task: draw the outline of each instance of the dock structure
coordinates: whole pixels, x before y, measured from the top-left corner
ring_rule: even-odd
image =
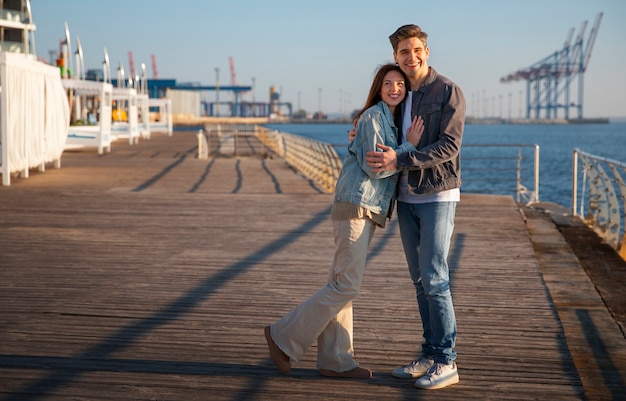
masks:
[[[291,375],[282,375],[273,367],[262,330],[324,284],[334,248],[329,215],[332,198],[250,137],[241,144],[239,156],[198,158],[195,132],[165,136],[155,136],[137,146],[122,144],[99,156],[95,150],[65,151],[61,169],[51,169],[0,189],[0,400],[467,400],[617,400],[625,398],[626,339],[550,217],[535,210],[520,209],[510,196],[463,194],[458,208],[450,261],[454,299],[458,323],[459,384],[435,392],[413,388],[413,380],[394,379],[389,372],[415,358],[421,343],[421,326],[395,219],[374,235],[361,294],[355,299],[355,354],[361,365],[375,371],[370,381],[322,378],[315,366],[316,344],[293,367]]]
[[[574,39],[574,27],[570,30],[563,47],[528,67],[520,69],[501,78],[499,82],[504,83],[526,80],[526,119],[557,119],[561,118],[576,123],[584,122],[583,112],[584,90],[584,77],[598,32],[603,13],[601,11],[596,17],[594,24],[590,31],[588,39],[584,43],[584,37],[588,21],[584,21],[576,38]],[[570,112],[576,112],[574,117]]]

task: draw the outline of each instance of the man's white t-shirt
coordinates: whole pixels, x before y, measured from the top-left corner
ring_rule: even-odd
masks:
[[[435,193],[429,194],[411,194],[408,190],[408,177],[409,171],[405,170],[400,173],[399,180],[399,185],[398,200],[402,202],[415,204],[422,203],[456,201],[456,202],[460,201],[460,189],[456,188]],[[412,91],[408,91],[404,109],[402,127],[403,125],[402,134],[403,142],[406,142],[406,132],[411,124]]]

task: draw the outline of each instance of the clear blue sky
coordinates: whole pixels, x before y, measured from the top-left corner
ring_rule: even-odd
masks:
[[[64,35],[64,22],[68,23],[75,51],[75,36],[80,37],[87,69],[100,68],[106,46],[114,74],[121,60],[128,72],[128,52],[132,50],[136,69],[143,63],[152,77],[150,54],[156,54],[159,77],[214,86],[218,67],[220,85],[231,84],[229,57],[234,59],[237,85],[255,85],[254,98],[258,101],[269,101],[269,87],[274,86],[283,100],[313,113],[321,108],[324,113],[347,112],[360,107],[364,101],[376,66],[394,60],[388,37],[399,25],[416,23],[429,34],[430,65],[459,84],[465,93],[470,114],[486,113],[507,116],[510,104],[512,118],[519,115],[519,92],[525,89],[525,81],[501,85],[500,77],[532,64],[562,48],[571,28],[577,36],[584,21],[588,21],[585,43],[598,13],[604,13],[584,80],[584,117],[626,117],[626,1],[620,0],[490,0],[433,2],[409,0],[390,2],[366,0],[318,0],[310,2],[287,0],[192,1],[134,0],[87,1],[83,0],[30,0],[36,29],[36,54],[49,60],[49,50],[57,50]],[[215,94],[206,92],[202,96],[213,102]],[[485,97],[488,102],[476,102]]]

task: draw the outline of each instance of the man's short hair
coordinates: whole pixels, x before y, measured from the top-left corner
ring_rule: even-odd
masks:
[[[392,34],[388,37],[395,53],[397,49],[399,42],[406,39],[414,37],[418,38],[424,45],[424,47],[427,47],[427,40],[428,36],[426,32],[423,32],[419,26],[412,24],[408,24],[400,27]]]

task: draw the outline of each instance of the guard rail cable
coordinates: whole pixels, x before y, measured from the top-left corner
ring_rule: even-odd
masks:
[[[498,193],[510,193],[515,192],[517,203],[528,205],[539,202],[539,185],[540,149],[538,144],[482,144],[463,144],[461,160],[462,164],[463,183],[469,187],[471,191],[484,192],[473,187],[473,183],[486,183],[495,188],[499,188]],[[530,157],[523,157],[532,151],[532,168],[530,164]],[[510,188],[514,173],[515,188]],[[502,150],[494,153],[490,148],[498,148]],[[533,181],[530,189],[529,181]]]
[[[626,164],[606,158],[597,156],[574,149],[573,153],[572,176],[572,214],[578,216],[602,238],[619,253],[622,258],[626,260],[626,234],[624,228],[626,217],[626,184],[623,177],[626,172]],[[579,192],[579,174],[583,177]],[[582,163],[582,170],[579,172],[579,159]],[[589,198],[584,199],[587,193]]]

